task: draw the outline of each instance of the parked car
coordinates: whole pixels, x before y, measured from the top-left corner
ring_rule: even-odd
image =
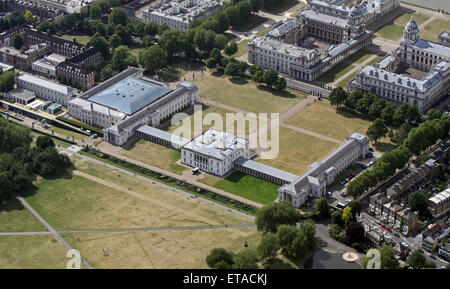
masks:
[[[436,260],[437,259],[436,256],[435,256],[431,254],[430,257],[432,259]]]
[[[367,165],[363,164],[361,164],[361,168],[364,169],[368,168],[367,167]]]

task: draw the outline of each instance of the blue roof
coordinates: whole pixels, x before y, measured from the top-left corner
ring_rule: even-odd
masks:
[[[124,113],[129,115],[133,114],[149,104],[157,100],[172,90],[170,88],[147,81],[145,81],[131,77],[128,77],[101,91],[88,99],[91,101],[97,103]]]

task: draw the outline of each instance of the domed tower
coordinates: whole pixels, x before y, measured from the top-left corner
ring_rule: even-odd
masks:
[[[362,12],[361,9],[356,6],[353,6],[349,13],[348,19],[348,23],[355,26],[359,26],[361,23],[362,16]]]
[[[403,41],[408,41],[412,43],[416,41],[419,37],[419,27],[412,17],[411,17],[410,21],[405,25]]]

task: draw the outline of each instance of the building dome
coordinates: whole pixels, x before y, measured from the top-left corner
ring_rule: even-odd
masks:
[[[353,6],[351,10],[350,9],[350,14],[354,16],[358,16],[361,15],[361,11],[357,6]]]
[[[406,23],[405,29],[408,31],[415,31],[419,29],[419,28],[417,24],[412,17],[411,18],[407,24]]]

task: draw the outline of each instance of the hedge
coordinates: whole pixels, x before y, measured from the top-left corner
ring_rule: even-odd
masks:
[[[103,137],[103,131],[100,129],[84,123],[61,116],[56,117],[57,120],[64,122],[68,124],[73,125],[77,127],[81,127],[95,133],[100,136]]]

